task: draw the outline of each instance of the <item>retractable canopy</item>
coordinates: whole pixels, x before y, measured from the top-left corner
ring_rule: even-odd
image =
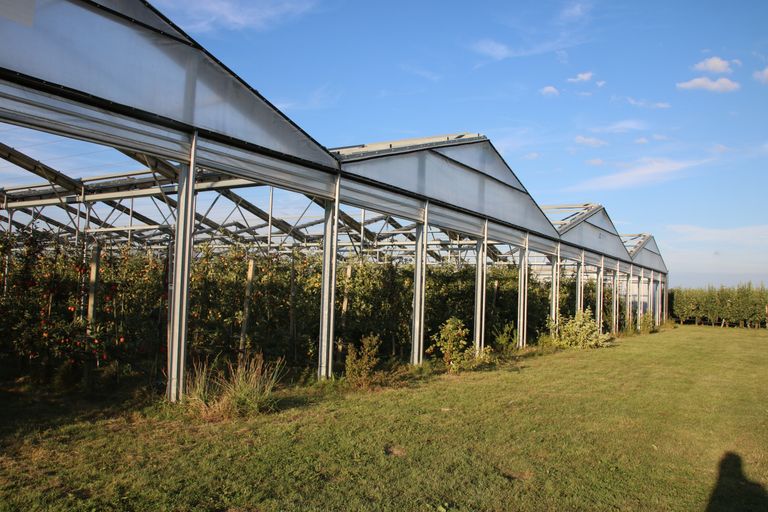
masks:
[[[15,82],[25,80],[63,95],[68,92],[80,101],[105,105],[110,110],[119,110],[128,114],[201,130],[205,136],[215,135],[255,145],[266,150],[328,168],[337,169],[339,164],[324,148],[186,34],[146,2],[122,0],[79,1],[71,0],[40,0],[24,2],[0,2],[0,77]]]

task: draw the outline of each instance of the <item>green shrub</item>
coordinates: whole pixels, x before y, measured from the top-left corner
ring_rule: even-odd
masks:
[[[476,357],[474,348],[468,339],[469,331],[460,319],[453,317],[444,322],[437,333],[431,337],[434,344],[427,349],[427,354],[434,354],[437,350],[441,355],[444,365],[449,373],[458,373],[462,371],[474,369],[490,362],[492,351],[490,347],[485,347],[481,353]]]
[[[500,328],[494,329],[493,334],[494,339],[493,344],[498,353],[504,355],[510,355],[514,350],[516,346],[516,340],[517,334],[513,322],[507,322]]]
[[[594,320],[590,307],[581,312],[577,312],[574,318],[564,318],[561,323],[558,329],[553,329],[551,336],[552,343],[556,346],[563,348],[573,347],[586,348],[596,348],[604,346],[610,341],[611,337],[607,334],[600,334],[598,323]]]
[[[345,369],[346,379],[349,384],[355,387],[362,388],[369,388],[373,380],[375,370],[380,361],[378,354],[381,344],[381,340],[379,336],[372,334],[363,337],[361,341],[361,346],[359,350],[352,343],[348,344],[348,353],[345,362]]]
[[[639,330],[640,334],[649,334],[657,331],[656,327],[654,323],[653,315],[651,313],[647,313],[640,316],[638,324],[639,324]]]

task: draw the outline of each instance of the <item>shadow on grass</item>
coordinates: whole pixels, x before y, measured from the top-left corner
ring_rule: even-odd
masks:
[[[65,392],[58,392],[35,389],[28,389],[13,382],[0,384],[0,407],[4,413],[0,417],[0,442],[22,430],[26,432],[50,429],[82,421],[93,421],[110,418],[141,409],[153,401],[153,397],[141,387],[131,382],[109,392],[97,392],[85,393],[77,391]]]
[[[748,480],[743,471],[741,458],[738,454],[731,452],[726,452],[719,463],[719,472],[718,479],[711,493],[706,512],[745,511],[743,512],[758,511],[763,512],[768,511],[768,496],[764,487],[759,483]]]

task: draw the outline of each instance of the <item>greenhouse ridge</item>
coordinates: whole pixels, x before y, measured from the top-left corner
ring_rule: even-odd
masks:
[[[48,241],[67,242],[91,264],[90,290],[97,288],[100,252],[119,245],[166,255],[169,262],[167,351],[168,398],[176,402],[184,391],[191,268],[201,245],[221,249],[244,245],[248,252],[285,256],[299,250],[322,258],[317,349],[318,377],[332,376],[336,332],[337,272],[338,260],[397,261],[414,266],[410,363],[422,364],[425,346],[425,286],[428,265],[443,264],[471,265],[475,270],[473,337],[477,353],[485,347],[488,267],[508,264],[518,267],[517,344],[524,347],[528,339],[528,282],[531,277],[550,284],[550,320],[559,321],[559,284],[564,274],[576,278],[576,310],[585,309],[585,283],[595,281],[595,316],[601,328],[614,332],[650,314],[657,325],[668,317],[668,270],[652,234],[619,234],[604,206],[594,203],[540,206],[488,138],[478,133],[463,133],[326,149],[155,8],[142,0],[85,2],[72,0],[43,4],[28,3],[16,10],[0,6],[0,33],[14,44],[0,45],[0,122],[93,146],[108,146],[139,168],[128,171],[75,176],[57,169],[60,161],[39,161],[20,149],[0,143],[0,157],[42,181],[1,188],[0,224],[8,234],[32,231]],[[93,320],[96,292],[88,297],[88,320]],[[610,289],[610,304],[605,304],[605,290]]]

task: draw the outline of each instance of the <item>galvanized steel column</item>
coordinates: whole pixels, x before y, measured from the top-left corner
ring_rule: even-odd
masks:
[[[631,290],[633,279],[633,266],[630,265],[630,270],[627,276],[626,292],[625,303],[625,329],[629,329],[632,325],[632,297]]]
[[[652,269],[651,272],[648,284],[648,313],[651,317],[653,324],[656,325],[655,315],[656,313],[655,309],[654,284],[654,272]]]
[[[576,312],[581,312],[584,308],[584,263],[585,261],[584,252],[582,249],[580,261],[577,264],[577,272],[576,279],[577,277],[576,290]]]
[[[556,254],[552,259],[551,293],[550,302],[550,319],[557,325],[559,318],[559,302],[560,268],[560,245],[558,242]]]
[[[604,281],[604,257],[601,255],[601,263],[598,271],[596,297],[596,311],[595,318],[599,327],[599,333],[603,333],[603,323]]]
[[[487,262],[487,233],[488,221],[486,220],[484,226],[483,238],[477,241],[476,252],[476,269],[474,327],[474,339],[475,355],[479,356],[484,347],[485,316],[486,306],[486,284]]]
[[[518,279],[519,283],[518,296],[518,321],[517,325],[518,331],[518,348],[522,348],[526,346],[527,342],[527,307],[528,299],[527,295],[528,289],[528,234],[526,234],[524,244],[520,249],[519,261],[519,272]]]
[[[178,190],[172,281],[169,309],[170,330],[168,342],[168,371],[167,396],[170,402],[179,402],[184,392],[186,342],[188,315],[188,295],[192,258],[195,215],[195,187],[197,131],[192,135],[189,165],[180,167],[178,179]]]
[[[620,303],[619,298],[620,276],[620,264],[617,262],[616,268],[613,273],[612,292],[612,327],[611,331],[614,335],[618,333],[619,327],[619,305]]]
[[[429,204],[427,203],[424,209],[424,215],[423,222],[417,225],[415,231],[415,238],[414,279],[413,284],[414,290],[413,301],[411,334],[412,338],[411,359],[411,364],[416,365],[420,365],[423,360],[424,326],[425,304],[426,272],[428,233],[428,210]]]
[[[643,281],[644,269],[640,268],[640,275],[638,276],[637,291],[637,324],[638,330],[640,327],[640,323],[643,312],[642,284]]]
[[[323,246],[323,262],[322,269],[320,325],[318,356],[318,379],[326,379],[332,377],[335,306],[335,295],[339,202],[340,174],[336,180],[333,200],[326,200],[325,205]]]

